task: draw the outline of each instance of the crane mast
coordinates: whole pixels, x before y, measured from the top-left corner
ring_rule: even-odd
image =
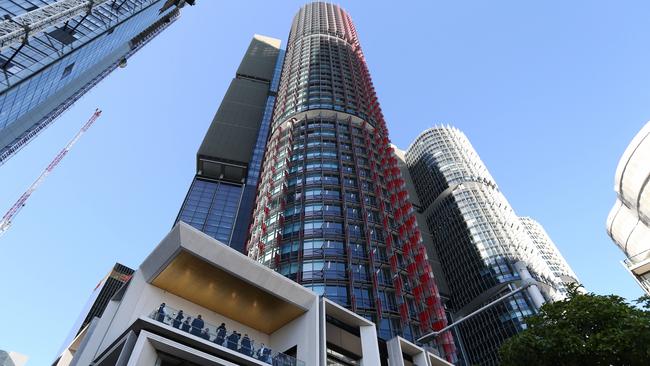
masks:
[[[80,138],[94,123],[101,114],[101,110],[97,109],[90,118],[82,127],[73,138],[55,157],[34,182],[21,196],[2,218],[0,221],[0,236],[2,236],[10,227],[15,217],[21,210],[25,206],[26,202],[33,192],[41,185],[44,180],[54,169],[67,154]]]

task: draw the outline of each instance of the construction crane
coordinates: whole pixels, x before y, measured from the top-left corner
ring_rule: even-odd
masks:
[[[5,16],[5,20],[0,23],[0,51],[16,43],[27,44],[30,37],[42,32],[51,27],[69,20],[80,14],[90,14],[92,9],[110,0],[60,0],[51,4],[43,6],[23,14],[15,16]]]
[[[73,138],[55,157],[36,180],[8,211],[2,218],[0,221],[0,237],[8,230],[17,214],[20,212],[33,192],[41,185],[44,180],[53,170],[67,154],[72,147],[80,138],[93,124],[101,114],[101,110],[97,109],[90,118],[82,127]]]

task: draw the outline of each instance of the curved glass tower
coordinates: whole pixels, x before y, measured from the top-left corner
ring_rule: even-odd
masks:
[[[375,322],[378,326],[380,337],[387,340],[397,335],[410,339],[446,324],[445,314],[409,200],[397,162],[389,143],[388,133],[352,20],[348,14],[335,4],[313,3],[302,7],[293,20],[261,174],[247,249],[251,257]],[[438,337],[438,348],[448,359],[453,360],[454,349],[450,334]]]
[[[519,286],[520,281],[529,274],[541,284],[515,295],[460,325],[459,329],[469,364],[498,365],[498,349],[503,341],[526,328],[525,317],[534,313],[544,301],[562,299],[565,292],[564,283],[547,259],[550,247],[536,227],[524,226],[531,221],[517,216],[465,135],[459,129],[448,127],[436,127],[425,131],[417,137],[406,153],[406,160],[413,183],[422,206],[423,213],[451,295],[448,305],[456,318],[464,316]],[[534,241],[528,230],[538,233]]]

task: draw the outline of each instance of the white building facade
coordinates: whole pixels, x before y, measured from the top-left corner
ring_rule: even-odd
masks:
[[[650,122],[648,122],[633,139],[625,151],[616,169],[614,188],[617,194],[617,199],[607,219],[607,232],[612,239],[627,256],[623,263],[626,268],[633,276],[646,293],[650,296],[650,190],[649,186],[650,178]]]
[[[101,318],[95,318],[70,345],[59,359],[56,366],[79,365],[154,365],[158,366],[177,365],[276,365],[280,366],[319,365],[384,365],[390,361],[390,365],[452,365],[422,348],[397,336],[386,344],[387,353],[380,350],[375,324],[252,260],[181,221],[172,230],[143,262],[130,280],[113,298]]]

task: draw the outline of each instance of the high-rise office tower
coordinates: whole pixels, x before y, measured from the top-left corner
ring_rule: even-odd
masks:
[[[580,284],[577,276],[552,240],[546,231],[540,223],[529,217],[520,217],[523,228],[533,242],[538,251],[548,264],[553,273],[566,285],[573,284]],[[558,287],[559,291],[564,294],[566,289],[565,287]]]
[[[2,42],[0,46],[0,165],[25,145],[89,90],[119,66],[125,66],[128,58],[177,19],[180,13],[176,6],[163,0],[94,1],[53,0],[23,1],[19,0],[0,1],[0,38]],[[15,24],[31,24],[31,28],[27,33]],[[13,33],[21,36],[12,38]]]
[[[650,121],[636,135],[623,154],[616,169],[615,182],[615,190],[617,194],[617,199],[607,219],[607,233],[627,257],[622,263],[632,275],[645,292],[650,296],[650,140]]]
[[[181,220],[220,241],[242,252],[248,232],[261,161],[268,135],[271,116],[278,84],[283,57],[283,52],[280,48],[280,40],[264,36],[256,35],[251,42],[243,59],[206,134],[197,154],[197,171],[189,191],[184,201],[176,221]]]
[[[414,185],[413,180],[409,171],[405,156],[406,152],[393,145],[398,162],[398,167],[400,168],[410,200],[414,207],[414,214],[422,234],[422,242],[427,251],[428,259],[439,287],[439,291],[447,312],[447,317],[453,319],[453,314],[449,312],[449,307],[447,304],[450,298],[450,290],[446,280],[438,254],[435,249],[433,239],[428,229],[426,218],[422,209],[422,204]],[[454,342],[458,350],[457,352],[458,360],[457,365],[466,365],[468,364],[464,349],[463,343],[457,327],[453,327],[452,331]]]
[[[263,163],[247,249],[249,256],[376,323],[381,337],[386,340],[397,334],[411,340],[433,329],[441,329],[446,323],[445,313],[407,193],[388,137],[388,133],[352,20],[346,12],[336,5],[318,2],[303,6],[293,20]],[[437,339],[439,351],[451,360],[455,351],[451,335],[447,332]]]
[[[447,304],[455,319],[464,316],[519,286],[521,280],[531,276],[539,283],[459,325],[463,348],[469,364],[498,365],[498,349],[503,341],[526,328],[525,317],[535,313],[544,301],[564,298],[564,281],[555,273],[540,247],[546,248],[543,237],[534,242],[499,189],[485,166],[465,135],[457,129],[448,127],[434,127],[420,134],[406,152],[406,160],[428,229],[437,254],[449,288],[450,300]]]

